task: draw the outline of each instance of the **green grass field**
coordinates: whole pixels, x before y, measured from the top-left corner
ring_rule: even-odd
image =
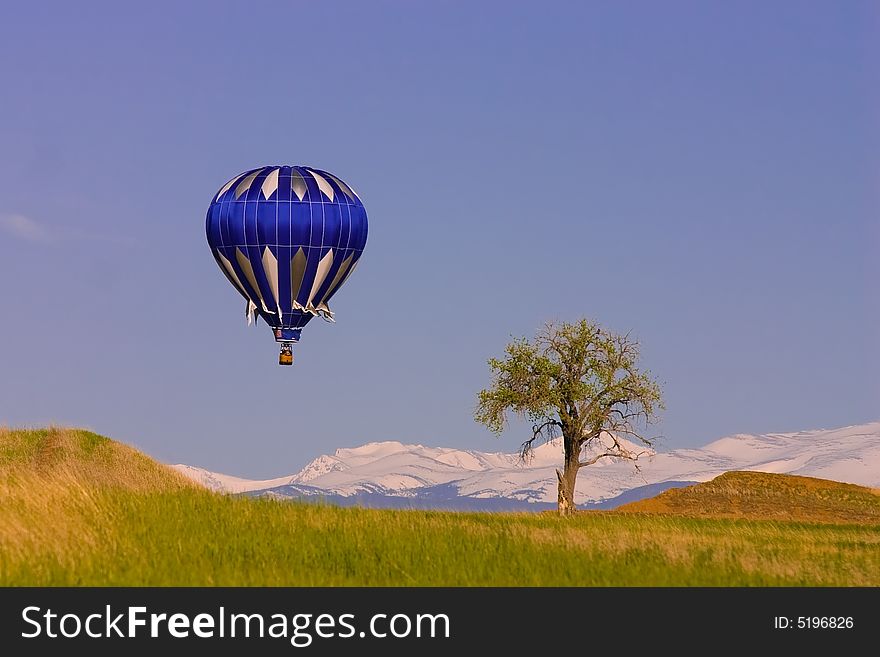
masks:
[[[686,509],[633,509],[622,512],[589,512],[567,520],[551,514],[480,514],[340,508],[225,496],[202,490],[172,470],[119,443],[79,430],[50,429],[26,431],[0,430],[0,583],[7,585],[343,585],[437,586],[748,585],[880,585],[880,496],[859,487],[852,503],[836,498],[833,515],[825,501],[815,520],[809,520],[810,487],[804,489],[799,520],[697,516]],[[728,497],[741,498],[744,491],[728,476]],[[713,492],[716,515],[725,515],[720,492]],[[775,496],[777,488],[765,479],[763,498]],[[769,474],[791,488],[793,478]]]

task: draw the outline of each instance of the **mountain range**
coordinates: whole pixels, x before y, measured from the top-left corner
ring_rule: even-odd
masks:
[[[267,480],[250,480],[181,464],[172,467],[212,490],[228,493],[378,507],[438,508],[468,510],[541,510],[554,508],[557,494],[555,469],[562,463],[562,445],[558,439],[536,447],[529,462],[523,462],[517,453],[489,452],[427,446],[390,441],[369,443],[359,447],[338,449],[331,455],[322,455],[294,474]],[[657,452],[629,444],[630,449],[643,452],[635,465],[629,460],[607,458],[580,470],[575,500],[582,508],[608,508],[658,494],[666,489],[707,481],[727,471],[744,470],[809,476],[880,488],[880,422],[831,429],[757,435],[737,434],[719,439],[700,448]]]

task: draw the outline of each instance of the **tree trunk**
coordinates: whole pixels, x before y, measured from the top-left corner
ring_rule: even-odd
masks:
[[[558,481],[558,512],[560,516],[569,516],[576,510],[575,501],[575,491],[576,479],[579,467],[579,449],[569,448],[568,441],[566,441],[566,449],[564,471],[556,470]]]

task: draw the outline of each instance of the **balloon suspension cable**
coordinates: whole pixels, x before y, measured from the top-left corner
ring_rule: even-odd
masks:
[[[279,357],[279,365],[292,365],[293,363],[292,342],[281,342]]]

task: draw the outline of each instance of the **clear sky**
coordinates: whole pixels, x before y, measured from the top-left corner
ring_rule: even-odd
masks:
[[[616,330],[631,330],[643,342],[644,362],[663,381],[668,409],[657,429],[666,448],[699,445],[726,434],[831,427],[880,419],[880,8],[872,2],[308,2],[5,3],[0,11],[0,425],[82,425],[133,444],[161,459],[254,477],[288,474],[321,453],[380,439],[496,451],[516,449],[524,427],[514,424],[500,442],[471,420],[476,392],[488,382],[487,357],[499,354],[511,335],[531,335],[545,320],[590,316]],[[294,368],[280,368],[270,330],[245,326],[242,300],[220,273],[204,240],[205,211],[215,191],[234,174],[264,164],[303,164],[329,170],[353,185],[367,206],[371,232],[362,263],[334,301],[338,324],[313,321],[305,330]]]

